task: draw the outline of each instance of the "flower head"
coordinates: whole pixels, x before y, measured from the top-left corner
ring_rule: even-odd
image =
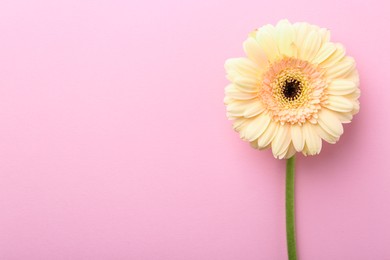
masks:
[[[338,43],[329,42],[330,34],[328,30],[306,23],[298,23],[292,24],[286,20],[282,20],[276,26],[266,25],[251,33],[243,46],[248,57],[228,59],[225,64],[228,80],[232,82],[226,87],[224,101],[227,108],[227,117],[233,121],[233,127],[239,133],[241,138],[251,143],[252,147],[259,149],[270,148],[276,158],[289,158],[297,152],[301,152],[305,155],[315,155],[321,151],[322,140],[333,144],[338,141],[343,132],[342,123],[349,123],[354,115],[359,111],[359,79],[354,59],[346,55],[344,47]]]

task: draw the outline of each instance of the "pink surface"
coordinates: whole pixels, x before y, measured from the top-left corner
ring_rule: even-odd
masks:
[[[388,12],[389,6],[386,1],[344,1],[332,0],[319,2],[310,0],[254,1],[93,1],[5,0],[0,2],[0,236],[0,260],[80,259],[191,260],[229,260],[286,259],[284,212],[284,161],[275,160],[270,151],[258,152],[240,140],[225,117],[223,98],[226,81],[223,65],[225,58],[243,56],[241,45],[250,30],[267,23],[275,23],[282,18],[313,23],[332,29],[332,40],[345,44],[349,54],[356,58],[361,77],[361,112],[346,129],[338,145],[325,145],[320,156],[307,158],[299,155],[297,164],[296,193],[297,241],[300,260],[390,259],[390,205],[389,136],[390,68]]]

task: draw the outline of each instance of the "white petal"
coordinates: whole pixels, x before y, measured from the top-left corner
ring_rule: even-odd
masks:
[[[354,115],[359,112],[360,108],[360,102],[358,101],[354,101],[356,102],[353,102],[354,107],[352,113]]]
[[[255,149],[259,149],[258,144],[257,146],[257,141],[254,141],[250,142],[251,147]]]
[[[259,138],[258,141],[258,145],[260,148],[264,148],[268,146],[272,141],[274,137],[276,134],[278,128],[278,124],[272,121],[271,120],[268,127],[264,132]]]
[[[343,96],[348,99],[353,105],[353,110],[351,111],[352,115],[356,114],[359,111],[360,107],[360,103],[358,99],[360,96],[360,89],[357,88],[353,93]]]
[[[356,88],[355,91],[349,94],[344,96],[346,98],[352,101],[353,101],[357,100],[360,96],[360,92],[361,92],[359,88]]]
[[[353,58],[349,57],[344,57],[343,59],[336,63],[332,66],[327,68],[326,72],[325,73],[326,77],[331,78],[337,78],[345,76],[352,71],[355,67],[355,62]]]
[[[309,61],[312,61],[318,52],[321,46],[322,42],[321,35],[316,31],[311,31],[305,40],[302,47],[299,50],[299,55],[301,59]]]
[[[239,119],[235,119],[233,123],[233,129],[238,132],[240,131],[246,127],[247,124],[248,126],[249,121],[248,119],[242,118],[237,118]]]
[[[235,78],[239,76],[258,78],[260,78],[261,73],[257,64],[247,58],[231,58],[226,60],[224,65],[227,73],[227,77],[230,81],[234,81]]]
[[[330,31],[328,29],[324,28],[320,28],[319,31],[320,35],[321,33],[322,42],[325,43],[329,42],[330,38]]]
[[[321,67],[324,68],[331,67],[338,62],[344,57],[345,57],[345,50],[344,46],[339,43],[335,43],[334,45],[336,48],[336,50],[326,59],[320,63]]]
[[[326,109],[322,109],[319,114],[318,117],[318,122],[321,128],[328,133],[333,136],[337,138],[341,136],[343,133],[343,127],[340,121],[337,117],[337,114],[330,111]]]
[[[296,47],[294,43],[295,37],[295,32],[291,24],[286,20],[283,20],[278,23],[276,27],[277,33],[277,37],[278,47],[280,54],[289,57],[295,57],[297,52]]]
[[[258,92],[258,89],[260,85],[260,81],[258,79],[251,77],[249,77],[237,76],[233,81],[238,89],[245,92],[250,92],[254,93]]]
[[[356,83],[352,81],[349,80],[337,79],[331,82],[328,87],[328,93],[332,95],[346,95],[354,92],[357,88]]]
[[[296,124],[291,126],[291,134],[292,142],[297,152],[301,152],[303,150],[305,142],[304,142],[302,130],[300,126]]]
[[[284,156],[285,159],[288,159],[292,157],[297,152],[294,148],[294,145],[292,144],[290,144],[286,154]]]
[[[348,113],[334,112],[334,113],[340,121],[342,123],[350,123],[353,117],[353,113]]]
[[[226,104],[226,109],[229,115],[229,116],[238,117],[243,117],[247,112],[253,108],[253,106],[257,106],[260,101],[257,99],[254,99],[250,100],[233,100]]]
[[[316,64],[322,63],[324,61],[332,55],[336,50],[336,45],[333,43],[327,42],[323,44],[320,49],[316,56],[314,58],[312,62]]]
[[[272,62],[278,59],[279,59],[280,56],[275,35],[275,28],[271,25],[267,25],[262,27],[257,31],[256,35],[256,39],[260,46],[263,50],[267,57],[270,62]]]
[[[224,100],[224,104],[227,105],[230,103],[236,101],[234,99],[225,95]]]
[[[249,37],[243,44],[244,49],[246,53],[249,58],[250,59],[257,64],[258,64],[261,69],[265,69],[268,65],[268,61],[267,57],[264,52],[261,48],[259,44],[253,37]]]
[[[291,142],[291,136],[290,129],[289,125],[285,124],[287,125],[280,126],[277,131],[276,135],[273,140],[272,143],[272,151],[275,158],[280,158],[283,153],[284,152],[285,152]]]
[[[353,70],[348,74],[344,76],[343,75],[343,79],[348,80],[355,82],[356,86],[359,86],[360,82],[359,77],[359,75],[356,68]]]
[[[302,128],[303,136],[305,140],[305,154],[312,155],[319,154],[321,150],[322,146],[322,140],[315,130],[315,126],[310,123],[306,123],[302,125]]]
[[[245,130],[245,139],[251,142],[257,139],[267,128],[269,124],[271,119],[268,114],[261,114],[252,120],[247,126]]]
[[[289,147],[292,145],[290,144],[282,153],[277,156],[278,159],[287,159],[285,158],[287,153],[288,153]]]
[[[253,104],[244,111],[244,117],[246,118],[250,118],[260,114],[261,113],[265,110],[265,107],[260,101]]]
[[[294,23],[293,26],[295,30],[295,36],[296,34],[295,41],[297,45],[298,46],[303,46],[303,44],[308,35],[311,28],[309,24],[307,23]]]
[[[254,101],[241,101],[235,100],[226,104],[226,109],[230,117],[231,116],[243,116],[246,109],[247,109],[248,105],[250,106],[253,102]]]
[[[349,112],[353,110],[354,106],[352,102],[346,98],[341,96],[337,96],[329,95],[328,99],[328,103],[324,106],[334,111],[343,112]]]
[[[335,144],[339,139],[339,137],[336,137],[330,134],[326,131],[318,124],[314,125],[316,131],[320,137],[321,138],[327,142],[333,144]]]
[[[256,93],[252,93],[244,92],[238,89],[233,85],[235,84],[229,84],[225,89],[225,95],[234,99],[241,100],[247,100],[252,99],[257,97],[257,95]]]

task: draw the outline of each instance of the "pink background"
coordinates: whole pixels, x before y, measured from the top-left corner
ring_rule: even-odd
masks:
[[[152,260],[229,260],[286,259],[284,212],[284,161],[274,160],[270,151],[258,152],[240,140],[225,117],[223,98],[226,81],[223,65],[225,58],[243,56],[242,42],[251,30],[267,23],[275,23],[282,18],[313,23],[332,29],[332,40],[346,44],[348,53],[356,58],[361,77],[361,112],[345,130],[345,134],[337,145],[325,145],[320,156],[307,158],[299,155],[297,165],[296,194],[297,241],[300,260],[390,259],[390,185],[389,156],[390,134],[389,111],[390,103],[389,4],[385,1],[352,0],[348,1],[331,0],[229,1],[170,0],[160,1],[67,0],[62,1],[42,0],[1,0],[0,8],[0,260],[121,259]]]

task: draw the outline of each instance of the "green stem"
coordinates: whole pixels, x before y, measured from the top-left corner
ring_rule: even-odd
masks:
[[[296,246],[295,235],[295,229],[294,206],[294,176],[295,160],[295,156],[294,156],[287,160],[286,169],[286,228],[287,238],[288,256],[289,260],[297,260]]]

